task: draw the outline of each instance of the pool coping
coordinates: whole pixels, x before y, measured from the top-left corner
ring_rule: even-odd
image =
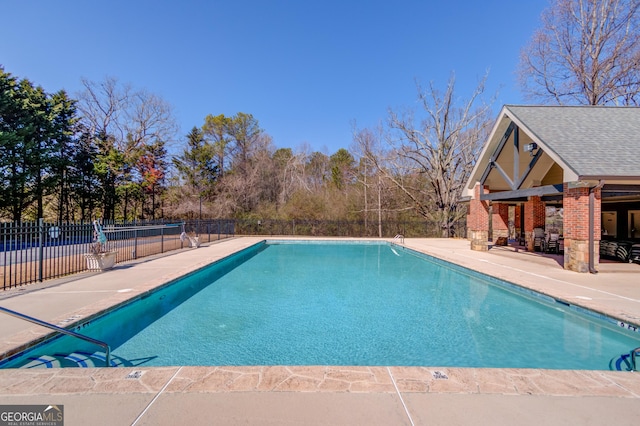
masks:
[[[290,238],[274,237],[259,239],[242,248],[210,262],[199,262],[186,269],[174,274],[166,275],[159,279],[150,281],[137,288],[119,292],[115,295],[96,304],[90,305],[63,318],[58,318],[51,323],[60,327],[72,329],[100,317],[172,284],[177,280],[243,251],[249,250],[261,243],[285,243],[289,241],[302,242],[310,242],[333,241],[345,243],[359,242],[377,244],[383,243],[392,244],[405,251],[410,251],[415,255],[438,262],[443,262],[455,270],[467,274],[478,274],[485,275],[490,282],[508,290],[544,303],[559,303],[578,313],[606,322],[611,326],[617,326],[640,334],[640,323],[635,316],[632,321],[625,314],[609,315],[605,310],[598,307],[586,308],[577,303],[557,297],[547,291],[535,290],[524,285],[478,271],[471,268],[398,243],[394,240],[369,239],[303,238]],[[0,342],[0,359],[9,358],[55,336],[58,332],[41,327],[37,331],[33,329],[15,335],[7,342]]]
[[[608,396],[626,398],[640,398],[640,378],[635,373],[594,370],[569,370],[421,367],[297,366],[218,366],[212,367],[177,366],[173,367],[140,367],[7,370],[0,371],[3,386],[0,395],[23,394],[56,394],[79,393],[85,394],[157,392],[173,393],[190,392],[294,392],[401,393],[442,393],[568,396],[576,397],[593,396]]]
[[[71,395],[138,394],[161,395],[201,393],[212,394],[226,393],[269,392],[376,394],[390,394],[402,399],[403,394],[526,395],[577,397],[606,397],[632,399],[640,398],[640,375],[635,373],[594,370],[489,369],[481,368],[419,367],[347,367],[325,366],[296,367],[288,366],[253,367],[177,367],[138,367],[25,370],[16,369],[0,370],[0,396]],[[214,258],[221,259],[233,252],[195,261],[185,268],[155,277],[125,292],[118,292],[61,317],[54,318],[53,323],[68,325],[70,320],[76,321],[132,299],[210,263]],[[413,240],[407,238],[405,246],[413,250],[482,273],[485,265],[477,269],[473,267],[475,256],[465,252],[455,252],[468,247],[467,241]],[[14,335],[0,345],[2,350],[38,336],[38,331],[31,328]],[[597,310],[616,318],[639,317],[640,311],[610,311],[596,304]],[[264,240],[284,238],[255,237],[235,239],[245,248]],[[565,294],[556,292],[556,297],[573,300]],[[533,274],[534,281],[540,285],[540,275]],[[537,287],[521,283],[513,283],[526,288]],[[479,256],[480,260],[488,257],[490,253]],[[547,294],[550,289],[544,288],[542,294]],[[225,242],[216,245],[224,248]],[[496,278],[503,279],[498,272]]]

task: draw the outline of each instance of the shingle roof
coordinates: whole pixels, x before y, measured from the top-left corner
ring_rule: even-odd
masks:
[[[541,142],[543,150],[552,150],[569,167],[579,176],[640,176],[640,107],[568,106],[523,106],[505,105],[504,109],[518,121],[518,125]]]

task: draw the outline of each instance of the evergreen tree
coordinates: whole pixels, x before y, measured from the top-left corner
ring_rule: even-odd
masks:
[[[173,163],[177,170],[181,180],[189,188],[191,193],[199,198],[201,207],[203,199],[210,197],[213,193],[214,185],[218,175],[218,166],[216,163],[216,153],[214,147],[205,140],[203,131],[194,126],[187,136],[187,146],[181,155],[173,159]]]
[[[51,96],[47,95],[41,87],[36,87],[27,79],[18,80],[0,68],[0,171],[2,181],[0,185],[0,210],[6,213],[13,221],[18,221],[29,215],[31,219],[44,217],[44,199],[62,186],[62,179],[65,169],[65,161],[62,153],[68,146],[73,130],[75,110],[73,101],[68,98],[64,92],[59,92]]]

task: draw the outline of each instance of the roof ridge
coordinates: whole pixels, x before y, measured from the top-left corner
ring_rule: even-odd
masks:
[[[558,108],[567,109],[571,108],[588,109],[640,109],[640,106],[622,105],[618,106],[614,105],[528,105],[508,104],[504,104],[504,107],[529,108]]]

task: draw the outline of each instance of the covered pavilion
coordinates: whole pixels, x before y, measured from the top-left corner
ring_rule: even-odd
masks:
[[[500,237],[514,237],[525,245],[529,251],[534,251],[534,228],[545,228],[547,206],[558,207],[562,218],[560,232],[564,254],[564,268],[578,272],[598,272],[601,242],[624,241],[627,248],[640,243],[640,107],[570,106],[526,106],[504,105],[484,146],[463,192],[463,200],[469,202],[467,228],[472,250],[487,250],[489,239],[495,241]]]

